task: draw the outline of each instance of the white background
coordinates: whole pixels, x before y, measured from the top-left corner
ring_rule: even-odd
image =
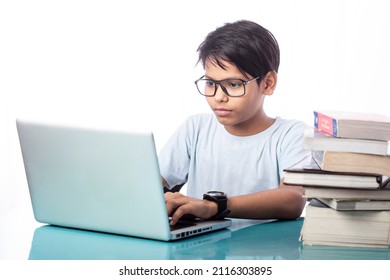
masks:
[[[386,0],[328,0],[324,1],[250,0],[147,1],[81,1],[21,1],[0,1],[0,259],[20,256],[13,250],[7,250],[11,236],[8,230],[10,223],[16,228],[30,230],[33,220],[15,126],[15,117],[28,117],[65,122],[72,122],[117,127],[144,127],[154,131],[158,150],[183,120],[191,114],[209,111],[206,101],[197,93],[193,81],[203,74],[201,67],[196,65],[197,57],[196,49],[208,33],[224,23],[242,19],[253,20],[267,28],[274,34],[280,44],[281,60],[278,85],[274,95],[266,99],[265,108],[269,116],[300,119],[311,125],[313,109],[328,109],[377,112],[389,115],[390,93],[390,6]],[[29,246],[28,240],[15,243],[22,249]]]

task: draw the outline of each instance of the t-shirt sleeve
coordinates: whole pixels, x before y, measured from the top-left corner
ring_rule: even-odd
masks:
[[[189,118],[178,128],[161,150],[159,154],[159,163],[161,176],[165,179],[168,185],[166,186],[169,190],[175,186],[183,184],[187,182],[190,160],[191,138],[194,129],[192,120]]]
[[[280,155],[279,163],[279,172],[281,179],[284,174],[284,170],[293,166],[302,167],[310,163],[311,157],[311,151],[303,149],[303,140],[304,132],[307,126],[304,122],[294,121],[290,128],[287,130],[282,142],[282,151]]]

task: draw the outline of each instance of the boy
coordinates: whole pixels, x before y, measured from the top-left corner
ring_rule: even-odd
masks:
[[[294,219],[300,216],[305,204],[301,187],[285,186],[282,179],[283,169],[310,159],[310,152],[302,150],[301,140],[306,125],[301,122],[268,117],[264,111],[263,104],[265,97],[273,94],[277,83],[277,73],[279,65],[279,49],[277,41],[268,30],[253,22],[247,21],[239,21],[226,24],[208,35],[198,49],[200,59],[206,74],[195,82],[198,90],[206,99],[214,114],[203,114],[190,117],[176,132],[163,148],[159,156],[160,167],[163,185],[169,189],[187,183],[187,196],[177,192],[166,192],[165,197],[168,214],[172,217],[172,226],[183,216],[193,216],[203,219],[218,219],[227,217],[258,219]]]

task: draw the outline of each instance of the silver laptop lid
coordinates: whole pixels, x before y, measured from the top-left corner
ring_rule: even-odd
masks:
[[[154,140],[152,133],[136,133],[125,131],[98,130],[17,120],[18,133],[35,217],[37,221],[57,225],[163,240],[169,240],[170,233]]]

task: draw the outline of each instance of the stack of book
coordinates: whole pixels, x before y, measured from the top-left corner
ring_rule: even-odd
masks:
[[[301,239],[304,245],[318,245],[364,247],[390,247],[390,117],[376,114],[328,111],[314,111],[314,126],[308,130],[304,138],[304,148],[312,150],[313,160],[311,165],[303,168],[291,168],[285,170],[284,181],[285,185],[298,185],[303,186],[305,195],[310,201],[306,208],[306,214],[301,233]]]

